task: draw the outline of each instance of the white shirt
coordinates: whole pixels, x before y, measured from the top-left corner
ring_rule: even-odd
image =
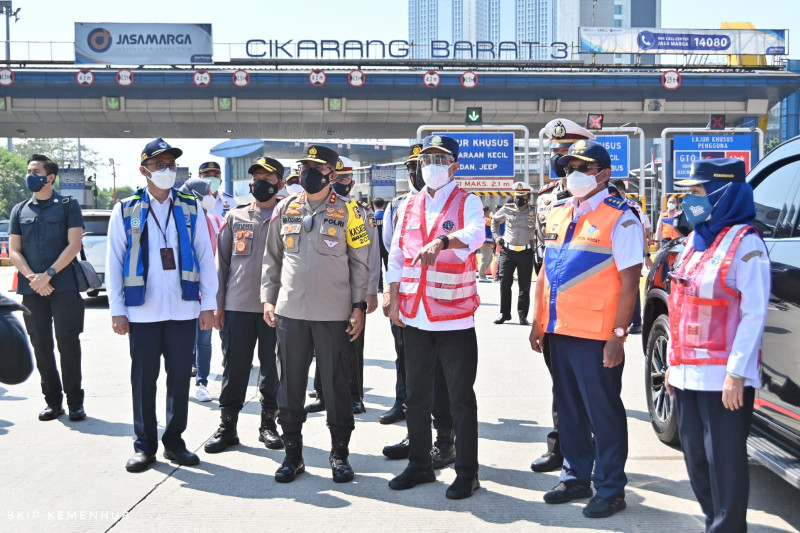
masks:
[[[237,206],[232,196],[226,194],[219,190],[216,196],[216,201],[214,207],[207,212],[217,216],[221,219],[225,218],[226,211]],[[225,202],[227,202],[229,206],[225,207]]]
[[[643,240],[644,236],[641,222],[638,216],[632,209],[628,209],[618,218],[612,230],[612,253],[618,272],[637,264],[642,264],[644,255]],[[608,190],[604,189],[579,204],[577,198],[571,196],[565,204],[574,206],[573,220],[598,208],[609,195]],[[634,224],[624,225],[624,221],[634,220]]]
[[[382,238],[385,249],[390,251],[394,232],[394,228],[392,221],[394,218],[394,212],[391,201],[390,202],[385,211],[382,229]],[[402,205],[404,205],[410,196],[410,194],[404,197],[398,204],[396,208],[399,210]],[[400,222],[399,218],[397,222]]]
[[[466,260],[470,253],[473,253],[482,246],[484,239],[484,227],[483,206],[481,200],[476,195],[469,195],[466,200],[464,211],[464,227],[448,234],[449,239],[457,239],[466,244],[468,248],[461,248],[451,250],[462,260]],[[421,304],[415,317],[411,319],[401,314],[401,319],[406,325],[429,331],[444,331],[474,328],[474,320],[473,316],[460,319],[431,322],[424,307]],[[426,186],[419,194],[426,194],[425,209],[426,225],[432,227],[443,208],[450,194],[457,185],[454,179],[436,192],[435,196],[431,197]],[[404,256],[399,244],[400,235],[403,231],[397,231],[392,234],[392,238],[389,249],[388,269],[386,275],[386,283],[397,283],[401,282]],[[407,199],[398,209],[398,229],[402,229],[402,223],[408,203]],[[391,225],[391,221],[386,221],[384,225]]]
[[[761,346],[761,339],[765,324],[771,283],[769,257],[762,239],[752,233],[742,238],[735,252],[733,261],[726,277],[726,284],[733,289],[741,288],[740,313],[740,323],[736,333],[726,367],[719,365],[676,365],[671,367],[669,379],[670,385],[684,390],[707,391],[721,391],[727,372],[745,378],[744,385],[760,389],[759,355]],[[688,243],[681,256],[681,261],[689,268],[698,262],[703,253],[695,251],[690,258],[685,256],[689,248]],[[667,352],[669,357],[673,356],[672,338],[669,339]],[[752,252],[761,252],[760,256],[751,256],[746,262],[742,259]]]
[[[163,270],[159,250],[164,247],[164,237],[153,219],[155,215],[163,230],[169,212],[170,196],[162,204],[151,196],[150,201],[151,214],[146,218],[149,257],[144,304],[140,306],[126,307],[123,296],[123,266],[127,243],[121,203],[115,205],[109,222],[106,267],[106,284],[111,315],[116,316],[126,315],[131,322],[158,322],[170,320],[188,320],[197,318],[201,310],[212,310],[216,309],[217,276],[207,223],[199,202],[196,209],[198,213],[193,244],[200,271],[200,286],[201,302],[183,300],[180,282],[180,269]],[[170,216],[166,232],[167,246],[173,249],[177,263],[179,248],[174,216]]]

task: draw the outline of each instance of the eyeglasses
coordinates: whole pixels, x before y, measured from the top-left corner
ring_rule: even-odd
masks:
[[[454,159],[452,155],[437,153],[429,153],[425,154],[421,154],[418,159],[418,162],[421,167],[432,165],[446,165],[448,166],[454,163]]]
[[[300,169],[301,171],[306,168],[312,168],[321,171],[326,171],[331,172],[327,164],[315,162],[302,162],[300,165]]]
[[[597,169],[598,173],[603,170],[603,167],[592,165],[582,165],[574,166],[570,165],[565,167],[565,173],[570,174],[577,171],[582,173],[586,173],[589,169]]]
[[[157,171],[162,171],[168,168],[174,172],[177,168],[177,164],[174,162],[170,163],[166,163],[162,161],[158,161],[154,162],[148,162],[145,166],[149,167],[154,166]]]

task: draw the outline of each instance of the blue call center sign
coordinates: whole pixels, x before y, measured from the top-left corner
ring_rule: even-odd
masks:
[[[458,170],[456,174],[456,178],[483,178],[514,177],[515,173],[514,156],[514,134],[502,132],[471,133],[439,132],[433,134],[451,137],[459,143]]]

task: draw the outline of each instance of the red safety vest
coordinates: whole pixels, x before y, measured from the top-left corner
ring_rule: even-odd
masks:
[[[712,244],[692,267],[687,269],[685,265],[695,251],[692,246],[694,235],[687,242],[688,249],[682,262],[670,274],[671,278],[669,304],[670,331],[673,349],[669,365],[726,365],[740,321],[740,293],[726,285],[726,278],[737,247],[744,235],[756,229],[748,225],[736,225],[721,231]]]
[[[411,196],[407,203],[400,236],[399,244],[404,256],[404,261],[399,292],[399,302],[400,312],[411,319],[417,315],[420,302],[424,305],[429,320],[433,322],[459,319],[472,316],[480,304],[480,299],[477,293],[476,274],[477,267],[474,253],[470,253],[465,261],[460,259],[453,249],[442,250],[433,266],[412,265],[413,259],[422,248],[436,238],[464,227],[464,206],[469,193],[455,186],[430,231],[427,227],[425,212],[427,192],[422,191]]]

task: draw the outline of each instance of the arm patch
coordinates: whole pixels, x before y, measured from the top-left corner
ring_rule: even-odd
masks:
[[[751,259],[755,257],[759,257],[763,256],[763,252],[759,250],[753,250],[742,257],[743,262],[747,262]]]

